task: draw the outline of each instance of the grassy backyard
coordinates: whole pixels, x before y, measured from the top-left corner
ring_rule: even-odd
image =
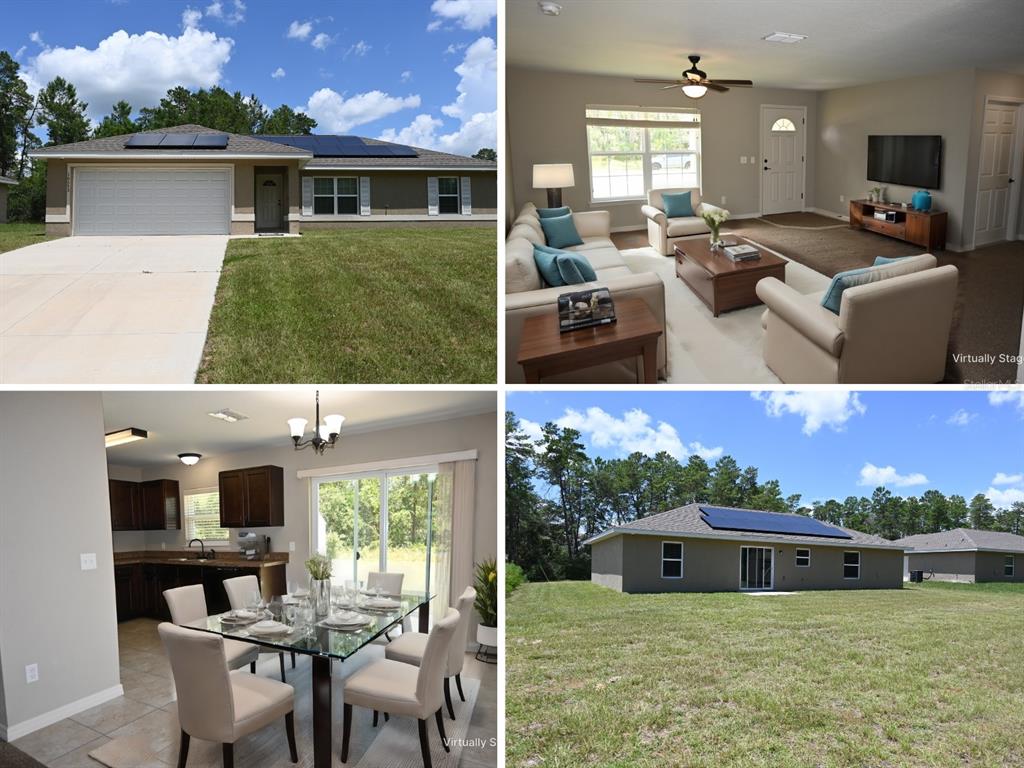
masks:
[[[484,383],[496,381],[496,240],[494,227],[480,228],[377,228],[312,231],[298,238],[232,240],[228,246],[197,383]]]
[[[583,581],[522,585],[507,601],[506,754],[509,768],[580,766],[805,766],[1024,767],[1024,585],[912,585],[901,590],[798,593],[791,596],[753,596],[737,593],[677,595],[624,595]]]
[[[0,225],[0,253],[20,248],[50,239],[45,233],[45,224],[41,223],[7,222]]]

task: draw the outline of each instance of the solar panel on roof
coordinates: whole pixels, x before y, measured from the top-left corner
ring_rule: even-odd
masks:
[[[851,535],[840,529],[810,517],[777,513],[740,510],[710,506],[699,506],[703,520],[711,527],[717,530],[728,530],[810,536],[829,538],[852,539]]]
[[[133,136],[126,142],[125,146],[129,148],[152,148],[160,146],[160,143],[164,138],[166,134],[162,133],[148,133],[144,134],[137,134]]]
[[[196,133],[168,133],[160,143],[160,148],[188,148],[192,147],[197,137]]]
[[[229,136],[224,134],[200,134],[197,135],[193,146],[197,148],[212,149],[219,149],[226,148],[229,140]]]

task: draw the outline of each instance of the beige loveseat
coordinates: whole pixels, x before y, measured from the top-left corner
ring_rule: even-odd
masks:
[[[710,229],[702,218],[703,213],[713,210],[721,210],[717,206],[701,201],[699,188],[668,188],[648,191],[648,204],[643,206],[641,210],[648,221],[649,244],[662,255],[672,255],[674,244],[682,238],[700,234],[710,233]],[[691,191],[691,202],[695,215],[688,217],[680,217],[668,218],[665,213],[662,195],[666,193],[672,194]]]
[[[528,317],[555,311],[559,294],[603,286],[610,291],[614,301],[636,296],[644,301],[664,329],[665,323],[664,283],[654,272],[635,273],[628,267],[610,238],[610,214],[606,211],[573,213],[573,219],[583,244],[565,249],[582,253],[596,272],[597,281],[574,286],[548,287],[544,284],[533,256],[533,244],[547,244],[533,203],[526,203],[509,232],[506,243],[505,327],[506,341],[506,380],[510,383],[524,383],[525,377],[517,357],[524,322]],[[552,380],[563,383],[622,383],[636,382],[635,367],[630,360],[587,368]],[[666,374],[666,345],[664,333],[658,343],[658,370],[660,379]]]
[[[763,353],[766,364],[784,383],[934,383],[943,380],[958,278],[958,269],[950,265],[939,267],[933,254],[923,254],[869,269],[871,282],[844,290],[838,316],[820,305],[823,293],[801,294],[775,278],[766,278],[757,283],[756,293],[767,307],[761,320],[764,328]]]

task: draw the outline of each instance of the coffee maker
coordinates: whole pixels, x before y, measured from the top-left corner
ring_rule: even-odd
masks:
[[[237,532],[237,541],[241,558],[248,560],[263,560],[271,550],[270,545],[270,537],[251,531],[246,531],[242,530]]]

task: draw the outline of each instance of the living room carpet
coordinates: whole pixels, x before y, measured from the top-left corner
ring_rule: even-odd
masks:
[[[755,221],[768,224],[776,227],[790,229],[835,229],[847,227],[845,222],[832,220],[814,213],[800,212],[790,212],[792,213],[772,214],[756,218]]]

